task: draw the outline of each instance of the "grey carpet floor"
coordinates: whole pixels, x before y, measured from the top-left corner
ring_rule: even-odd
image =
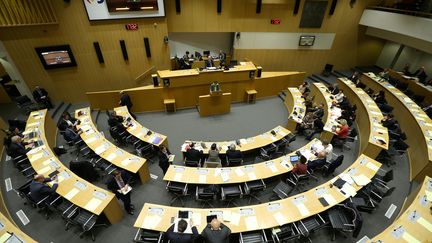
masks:
[[[156,113],[150,113],[138,114],[138,121],[146,127],[161,133],[167,135],[171,152],[176,153],[177,163],[181,157],[180,146],[186,139],[219,141],[250,137],[269,130],[277,126],[286,124],[288,112],[280,99],[276,97],[258,101],[254,105],[240,104],[233,104],[231,113],[226,115],[205,118],[201,118],[196,110],[180,110],[174,114]],[[2,191],[9,210],[17,223],[24,231],[40,242],[82,242],[91,241],[89,237],[79,238],[76,233],[77,229],[73,228],[68,231],[64,231],[64,222],[59,215],[53,214],[48,221],[42,215],[28,205],[24,205],[22,200],[13,191],[7,192],[3,186]],[[363,214],[365,221],[360,236],[367,235],[371,237],[378,233],[388,226],[397,214],[410,188],[408,180],[408,165],[405,157],[397,158],[396,165],[392,167],[395,172],[395,179],[390,186],[395,186],[396,190],[391,197],[385,198],[378,209],[372,214]],[[140,208],[147,202],[168,205],[171,197],[164,189],[166,184],[162,179],[162,173],[156,162],[150,164],[150,172],[158,177],[143,185],[136,186],[131,197],[139,213]],[[138,212],[133,216],[125,214],[121,222],[106,229],[101,228],[97,233],[96,242],[130,242],[133,238],[136,231],[133,227]],[[3,162],[1,174],[3,179],[11,178],[13,187],[17,188],[25,182],[25,178],[8,162]],[[105,113],[93,112],[92,116],[96,122],[99,130],[104,132],[109,140],[110,138]],[[344,164],[335,172],[338,173],[346,168],[356,159],[358,144],[354,143],[351,150],[344,152],[345,157]],[[25,120],[26,116],[12,106],[0,106],[0,115],[7,118],[18,117]],[[330,231],[324,230],[314,233],[311,237],[314,242],[330,242]],[[264,202],[270,200],[272,193],[272,189],[278,181],[269,181],[266,190],[258,196]],[[391,219],[384,218],[384,213],[392,202],[399,208]],[[299,136],[290,146],[291,151],[301,147],[308,142],[304,138]],[[15,213],[22,209],[30,220],[29,224],[23,226]],[[331,178],[319,178],[318,182],[312,181],[302,190],[307,190],[321,184]],[[61,161],[67,165],[75,156],[67,154],[60,157]],[[200,207],[190,196],[185,202],[187,207]],[[336,242],[356,242],[357,239],[337,237]],[[87,106],[87,104],[74,104],[67,110],[72,113],[75,109]],[[239,205],[248,205],[247,200],[239,200]],[[103,179],[94,184],[104,187]],[[215,202],[214,206],[218,207],[223,206],[220,202]],[[62,145],[64,141],[58,137],[58,145]],[[130,146],[123,149],[134,152]],[[339,154],[343,152],[336,149],[335,153]]]

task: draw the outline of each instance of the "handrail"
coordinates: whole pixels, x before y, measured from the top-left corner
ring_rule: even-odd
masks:
[[[370,6],[366,8],[369,9],[380,10],[382,11],[398,13],[402,14],[415,16],[420,17],[428,18],[432,18],[432,13],[423,12],[408,10],[400,9],[389,7],[374,6]]]

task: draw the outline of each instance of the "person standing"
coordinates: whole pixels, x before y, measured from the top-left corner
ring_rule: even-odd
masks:
[[[162,170],[164,175],[165,175],[170,165],[169,160],[169,156],[170,158],[171,153],[164,145],[160,145],[159,148],[158,154],[159,162],[159,166]]]
[[[229,237],[231,233],[231,231],[227,226],[222,223],[216,218],[214,218],[204,229],[201,234],[204,239],[206,243],[229,243]]]
[[[130,179],[131,181],[131,176],[125,171],[123,171],[115,170],[111,175],[106,184],[107,184],[107,188],[115,194],[117,198],[123,201],[125,210],[126,210],[128,214],[132,215],[134,214],[133,210],[134,206],[131,203],[131,188],[129,185]]]
[[[119,105],[122,106],[126,106],[128,110],[128,111],[133,118],[136,119],[136,115],[131,112],[131,107],[132,109],[133,104],[130,97],[126,92],[122,91],[120,91],[120,98]]]
[[[36,102],[39,103],[43,104],[47,109],[49,109],[53,108],[53,106],[49,97],[48,96],[48,92],[44,89],[39,86],[35,86],[35,88],[32,94],[33,94],[33,97]]]

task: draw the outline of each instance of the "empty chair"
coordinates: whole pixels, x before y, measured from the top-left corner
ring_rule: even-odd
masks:
[[[390,196],[392,196],[391,195],[395,189],[395,187],[390,188],[386,187],[384,188],[376,187],[372,189],[371,188],[370,195],[371,199],[377,203],[379,203],[381,202],[383,198]]]
[[[241,190],[241,185],[237,184],[233,185],[225,185],[221,186],[221,197],[222,201],[225,201],[227,207],[232,204],[235,206],[239,206],[235,203],[235,200],[242,197],[243,195],[242,188]]]
[[[273,233],[272,237],[275,242],[287,242],[300,239],[300,233],[295,223],[291,223],[293,224],[289,224],[281,226],[278,229],[280,230],[274,230],[272,231]]]
[[[188,184],[183,183],[179,182],[168,181],[166,188],[166,190],[172,194],[173,194],[173,197],[171,201],[170,200],[170,205],[174,205],[173,204],[177,199],[180,200],[182,207],[184,207],[184,202],[182,198],[186,196],[187,194]]]
[[[266,235],[264,230],[258,230],[260,231],[242,232],[240,233],[239,242],[242,243],[259,243],[268,242]]]
[[[160,232],[151,230],[143,229],[139,228],[135,236],[133,241],[139,243],[158,243],[163,242],[163,234]]]
[[[333,231],[332,240],[334,240],[336,236],[336,232],[347,233],[352,233],[353,237],[357,237],[359,232],[360,232],[363,220],[360,213],[351,202],[347,202],[347,203],[331,208],[328,213],[331,226]]]
[[[273,191],[277,196],[277,197],[281,199],[288,198],[289,194],[293,191],[294,187],[291,186],[287,183],[283,181],[282,181],[278,183],[279,184],[275,186],[277,187],[274,187]]]
[[[384,170],[379,170],[379,171],[373,178],[373,179],[378,185],[382,186],[386,186],[387,183],[393,180],[394,176],[393,175],[393,170],[389,170],[384,173],[384,174],[379,172],[381,172]]]
[[[18,107],[23,110],[26,114],[28,114],[33,111],[34,111],[45,108],[44,107],[44,106],[40,104],[34,103],[28,96],[24,95],[25,96],[20,96],[15,98],[15,101]]]
[[[210,202],[214,200],[216,195],[216,193],[213,185],[197,185],[196,188],[196,196],[195,194],[196,201],[198,201],[202,203],[202,207],[204,208],[207,205],[211,207],[213,207],[213,206]]]
[[[258,201],[260,203],[262,203],[260,199],[257,196],[258,193],[266,188],[266,186],[263,180],[261,178],[260,180],[250,181],[244,183],[244,195],[248,196],[249,197],[249,201],[248,204],[250,204],[252,199],[254,199]]]
[[[277,148],[277,146],[276,145],[272,143],[272,144],[266,146],[260,149],[260,156],[265,160],[270,160],[272,157],[275,152],[276,154]]]
[[[208,161],[206,160],[204,164],[204,167],[209,168],[215,168],[222,167],[221,161]]]
[[[232,167],[233,166],[241,166],[243,164],[243,160],[242,158],[228,159],[227,157],[228,166]]]
[[[310,240],[310,234],[324,227],[330,223],[324,219],[320,214],[316,214],[316,215],[310,217],[299,221],[298,223],[297,221],[297,227],[302,237],[304,237]]]
[[[153,145],[151,144],[143,144],[145,145],[136,147],[137,154],[141,157],[148,159],[149,159],[153,156],[154,152]]]
[[[196,161],[185,159],[184,164],[185,162],[185,166],[192,167],[199,167],[200,165],[199,161]]]
[[[76,215],[73,219],[73,223],[80,227],[81,229],[80,238],[84,238],[83,237],[85,233],[90,233],[91,235],[92,240],[95,241],[95,238],[93,230],[95,227],[99,227],[102,226],[107,227],[107,225],[105,224],[96,224],[98,217],[98,216],[83,209],[79,208],[76,213]]]
[[[56,210],[61,214],[62,218],[66,221],[65,230],[68,230],[71,225],[73,225],[72,217],[73,217],[78,208],[79,207],[73,204],[69,201],[62,198],[61,198],[58,200],[59,202],[55,207]]]
[[[323,172],[324,176],[327,176],[334,173],[335,170],[343,163],[344,155],[339,155],[337,158],[332,161],[331,161],[324,165]]]
[[[350,200],[356,208],[358,211],[371,213],[372,212],[377,208],[375,203],[370,198],[366,198],[359,196],[355,196],[357,197],[350,198]]]

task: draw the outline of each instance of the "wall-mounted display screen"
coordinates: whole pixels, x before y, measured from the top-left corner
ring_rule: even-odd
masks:
[[[83,0],[83,1],[89,20],[104,20],[119,19],[140,18],[165,17],[164,0]]]
[[[301,36],[300,35],[299,46],[312,46],[314,45],[315,37],[316,36],[306,35],[308,36],[305,35]]]
[[[75,66],[77,65],[70,47],[69,45],[61,45],[57,46],[41,47],[35,48],[35,49],[45,69],[51,69],[65,67],[70,67]]]

